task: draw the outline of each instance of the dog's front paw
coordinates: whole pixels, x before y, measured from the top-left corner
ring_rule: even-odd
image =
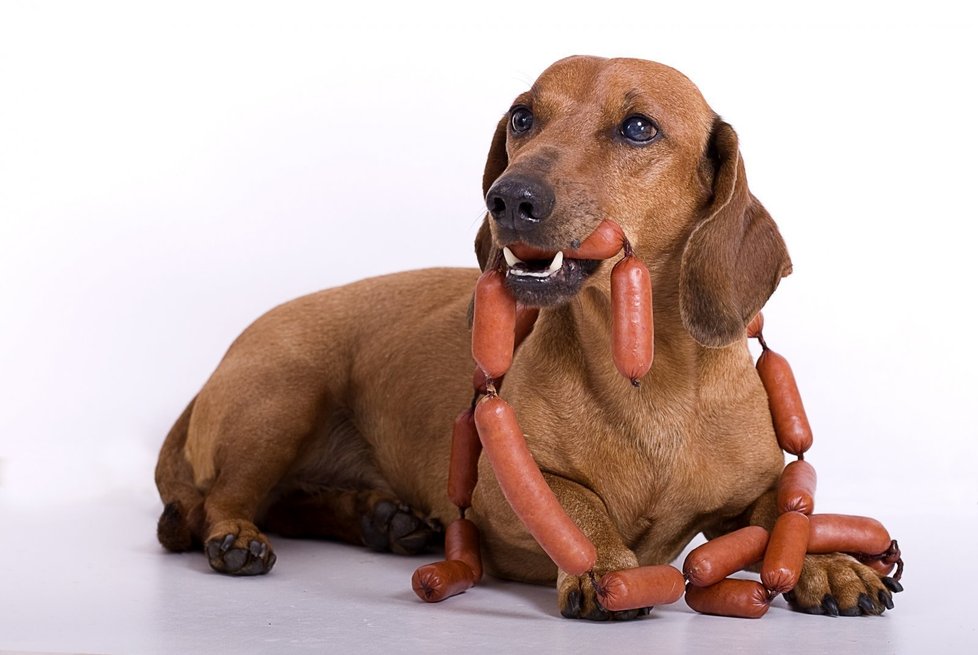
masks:
[[[276,557],[267,538],[261,533],[253,523],[242,520],[226,520],[218,523],[214,526],[205,544],[204,550],[212,568],[219,572],[232,575],[256,575],[268,573],[275,564]]]
[[[603,608],[598,599],[597,584],[601,577],[608,572],[637,567],[638,562],[634,555],[630,552],[612,560],[603,557],[592,571],[582,576],[572,576],[560,570],[557,581],[558,605],[561,615],[567,618],[601,621],[614,620],[629,620],[650,614],[651,607],[624,611],[609,611]]]
[[[901,584],[892,578],[880,575],[851,556],[840,553],[822,555],[807,555],[798,584],[785,597],[793,609],[806,613],[838,616],[881,615],[885,610],[893,608],[892,594],[904,590]]]

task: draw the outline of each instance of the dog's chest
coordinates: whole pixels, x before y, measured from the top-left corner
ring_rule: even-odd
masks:
[[[648,432],[639,436],[629,454],[636,465],[614,477],[612,484],[602,484],[601,494],[624,535],[638,552],[681,549],[690,538],[710,525],[742,513],[775,483],[784,465],[783,454],[777,444],[767,411],[766,396],[748,394],[729,402],[700,407],[684,421],[671,423],[664,421],[653,422]]]
[[[575,426],[558,440],[542,439],[533,445],[542,468],[584,484],[599,495],[623,537],[636,551],[653,553],[653,558],[670,556],[701,530],[723,519],[740,514],[774,484],[783,466],[783,455],[775,439],[765,396],[752,367],[734,374],[708,376],[708,383],[660,391],[653,402],[642,405],[633,401],[630,411],[611,402],[577,412],[570,423],[565,413],[562,424]]]

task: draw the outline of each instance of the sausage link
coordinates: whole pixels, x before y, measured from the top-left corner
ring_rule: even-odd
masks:
[[[502,376],[509,368],[512,362],[515,344],[516,302],[505,286],[505,275],[499,271],[492,269],[483,273],[476,284],[474,306],[472,333],[472,356],[487,376],[494,379]]]
[[[459,518],[450,523],[445,533],[445,548],[446,560],[455,560],[464,562],[469,568],[472,573],[473,583],[477,583],[483,575],[480,549],[478,528],[469,519]]]
[[[727,578],[720,582],[707,587],[698,587],[691,584],[686,589],[685,601],[690,608],[700,613],[741,618],[759,618],[765,614],[769,608],[770,598],[764,586],[753,580]]]
[[[682,597],[685,587],[682,572],[670,565],[653,565],[611,572],[603,576],[597,584],[597,595],[601,606],[610,611],[621,611],[674,603]]]
[[[612,220],[605,219],[597,227],[584,241],[578,248],[564,251],[565,257],[577,259],[592,259],[603,260],[615,256],[623,247],[626,240],[620,226]]]
[[[769,536],[767,530],[760,526],[748,526],[713,539],[691,551],[686,558],[683,567],[683,573],[690,583],[698,587],[706,587],[719,583],[728,576],[763,559]]]
[[[611,275],[612,321],[612,343],[614,363],[621,374],[630,380],[634,386],[638,386],[638,380],[648,372],[653,361],[654,345],[651,280],[648,269],[641,260],[634,256],[629,255],[620,260],[613,268]]]
[[[595,229],[577,248],[562,249],[565,258],[605,260],[613,257],[620,252],[626,243],[626,239],[619,225],[610,219],[604,219]],[[524,261],[533,260],[551,260],[556,254],[556,250],[550,250],[520,243],[513,243],[508,246],[515,256]]]
[[[764,322],[763,313],[758,312],[747,326],[746,330],[748,338],[759,338],[762,333]]]
[[[487,385],[488,381],[485,374],[479,365],[476,365],[473,370],[472,381],[474,390],[482,394],[487,393]],[[501,382],[504,376],[501,377],[494,380],[494,384],[498,386]]]
[[[890,547],[891,539],[887,529],[878,521],[868,517],[833,514],[817,514],[810,516],[810,533],[808,552],[818,554],[840,552],[873,555],[884,553]]]
[[[438,602],[455,595],[462,593],[474,585],[474,577],[473,572],[465,562],[456,560],[448,560],[425,565],[418,568],[412,576],[412,587],[419,598],[427,602]]]
[[[532,331],[539,313],[539,308],[517,305],[517,309],[514,338],[514,349],[519,347],[524,340]],[[481,393],[487,393],[487,378],[481,367],[477,365],[473,372],[473,386],[475,390]],[[494,383],[497,390],[501,387],[502,381],[504,376],[500,376],[494,379]]]
[[[772,531],[761,569],[761,579],[765,587],[772,592],[785,593],[794,588],[800,575],[807,549],[809,537],[809,520],[807,516],[798,512],[787,512],[779,516]]]
[[[573,575],[582,575],[593,567],[596,560],[595,547],[567,514],[544,479],[530,452],[511,406],[498,396],[486,396],[477,405],[475,411],[475,424],[494,472],[505,497],[517,515],[537,542],[561,570]]]
[[[862,563],[874,570],[879,576],[890,576],[898,565],[895,563],[887,563],[882,560],[870,560],[862,562]]]
[[[767,394],[774,427],[778,442],[783,450],[797,456],[803,455],[812,445],[813,436],[792,371],[786,359],[770,349],[763,351],[757,362],[757,370]]]
[[[472,409],[468,408],[458,415],[453,426],[448,477],[448,497],[459,509],[465,509],[471,506],[472,494],[478,479],[478,463],[482,448],[482,444],[476,431]]]
[[[517,305],[517,311],[514,332],[514,348],[518,348],[525,339],[532,331],[539,314],[539,307],[530,307],[522,305]]]
[[[817,481],[817,476],[815,470],[811,464],[803,460],[798,460],[788,464],[782,472],[777,489],[777,506],[780,513],[794,511],[809,515],[814,511],[814,498]]]

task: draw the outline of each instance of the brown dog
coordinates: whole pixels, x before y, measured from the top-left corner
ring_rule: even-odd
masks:
[[[692,82],[673,69],[646,61],[573,57],[554,64],[514,104],[495,130],[483,181],[489,212],[475,242],[480,266],[497,261],[502,246],[519,242],[554,252],[577,247],[606,216],[618,222],[653,276],[656,361],[638,391],[615,371],[610,352],[609,262],[567,259],[553,272],[546,262],[512,263],[506,283],[520,302],[544,307],[534,330],[520,348],[501,392],[515,409],[537,463],[563,506],[598,548],[595,573],[673,560],[698,532],[712,537],[751,523],[771,527],[775,514],[773,488],[784,464],[760,382],[745,344],[745,326],[792,267],[776,225],[748,189],[735,131],[715,115]],[[429,269],[371,279],[290,301],[259,318],[233,343],[220,365],[171,430],[163,447],[155,477],[165,506],[159,525],[159,541],[172,551],[203,547],[213,569],[232,574],[265,574],[276,560],[263,530],[289,536],[329,537],[410,554],[423,549],[458,512],[445,495],[450,430],[454,416],[470,402],[472,362],[467,314],[478,270]],[[470,516],[480,526],[487,569],[497,576],[536,583],[557,582],[560,610],[566,617],[608,618],[596,602],[592,583],[560,572],[515,518],[484,458]],[[842,554],[809,557],[790,602],[804,611],[833,614],[879,613],[891,605],[890,592],[873,570]]]

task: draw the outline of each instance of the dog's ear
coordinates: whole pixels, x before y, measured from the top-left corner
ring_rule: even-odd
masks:
[[[683,251],[680,275],[680,309],[684,326],[701,345],[720,348],[744,337],[745,326],[760,309],[779,284],[781,278],[790,274],[792,266],[784,243],[770,215],[748,189],[744,165],[739,152],[737,136],[732,127],[718,118],[714,124],[704,164],[713,170],[713,196],[704,217],[694,228]]]
[[[508,158],[506,150],[506,142],[509,119],[507,114],[499,121],[493,137],[484,170],[482,185],[484,198],[488,193],[489,188],[508,166]],[[489,225],[489,217],[487,213],[478,231],[475,241],[475,249],[480,269],[484,270],[489,262],[493,260],[496,255]]]

